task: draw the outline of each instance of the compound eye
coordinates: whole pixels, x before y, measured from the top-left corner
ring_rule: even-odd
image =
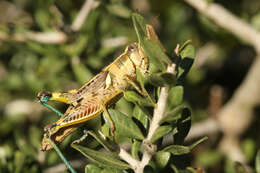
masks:
[[[43,91],[42,94],[42,96],[51,97],[52,96],[51,92],[45,91]]]
[[[128,51],[134,51],[136,48],[135,44],[130,44],[128,47]]]
[[[53,96],[52,95],[51,92],[45,91],[40,91],[42,92],[38,93],[37,98],[40,100],[45,97],[49,98]]]

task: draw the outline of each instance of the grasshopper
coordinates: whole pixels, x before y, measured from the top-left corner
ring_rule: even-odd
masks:
[[[56,122],[50,125],[46,126],[44,132],[44,136],[42,144],[42,150],[48,150],[52,148],[48,144],[45,139],[48,137],[52,137],[56,143],[62,142],[64,138],[74,130],[78,124],[85,122],[95,117],[104,112],[106,116],[112,127],[111,128],[112,134],[114,130],[114,125],[108,113],[107,108],[118,101],[123,95],[123,91],[127,90],[132,84],[136,88],[138,92],[143,94],[141,90],[136,83],[136,73],[137,67],[143,73],[147,72],[149,66],[148,59],[139,43],[133,43],[126,47],[124,53],[119,56],[116,60],[106,67],[98,74],[94,78],[77,90],[71,90],[68,92],[63,93],[57,92],[52,93],[44,91],[39,93],[38,97],[41,103],[45,106],[47,101],[52,100],[58,101],[66,103],[70,105],[68,109],[62,117]],[[59,112],[53,108],[50,108],[56,112]],[[59,115],[62,113],[58,113]]]
[[[60,143],[83,123],[97,116],[103,112],[107,119],[111,125],[111,129],[112,135],[115,128],[113,122],[107,110],[110,106],[114,104],[123,96],[123,92],[133,86],[139,93],[148,97],[153,104],[155,104],[146,91],[144,94],[136,82],[137,75],[136,72],[138,68],[142,74],[148,73],[149,63],[148,58],[139,43],[134,43],[127,46],[124,52],[109,65],[78,90],[71,90],[67,92],[53,92],[53,93],[45,91],[40,92],[37,97],[42,105],[57,113],[61,118],[57,121],[44,127],[44,135],[41,148],[44,152],[54,148],[61,158],[72,172],[76,172],[75,171],[60,151],[56,145]],[[69,106],[65,113],[63,114],[51,106],[46,103],[53,100],[69,104]],[[152,26],[150,25],[146,25],[147,37],[160,42]],[[83,137],[76,142],[79,142],[84,139]]]
[[[127,46],[124,52],[109,65],[106,67],[98,74],[85,84],[78,90],[74,89],[67,92],[53,92],[43,91],[39,93],[37,97],[43,106],[47,107],[62,117],[59,120],[51,124],[47,125],[44,129],[44,135],[41,150],[46,151],[53,149],[53,148],[46,139],[49,138],[56,144],[60,143],[70,134],[74,131],[84,122],[95,117],[104,112],[107,119],[111,125],[112,134],[115,128],[112,120],[107,110],[107,108],[118,101],[123,96],[123,92],[131,86],[133,86],[140,94],[145,95],[153,102],[147,93],[143,93],[136,82],[136,70],[139,69],[144,74],[148,72],[149,64],[148,58],[139,43],[134,43]],[[64,114],[47,104],[48,101],[57,101],[69,104],[68,108]],[[158,41],[161,46],[161,44],[152,26],[150,25],[146,25],[147,37]]]

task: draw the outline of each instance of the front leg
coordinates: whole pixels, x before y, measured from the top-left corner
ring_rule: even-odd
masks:
[[[58,110],[55,108],[51,106],[46,103],[42,102],[40,102],[43,106],[47,108],[56,113],[61,117],[63,116],[63,113],[62,113]]]
[[[78,139],[73,141],[72,144],[78,144],[82,142],[84,140],[85,140],[88,135],[87,131],[85,128],[83,131],[83,135]]]
[[[109,113],[106,106],[103,106],[103,109],[105,117],[110,124],[111,125],[110,132],[112,136],[114,136],[115,126],[110,114]]]
[[[149,97],[148,98],[150,101],[154,106],[155,108],[156,106],[156,104],[150,96],[144,87],[141,88],[143,89],[140,88],[137,82],[136,82],[128,76],[126,76],[127,80],[131,85],[132,86],[136,89],[138,93],[145,97]]]

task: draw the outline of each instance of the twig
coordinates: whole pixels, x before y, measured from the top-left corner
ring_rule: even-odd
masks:
[[[0,32],[0,41],[9,41],[26,42],[29,40],[38,42],[44,44],[58,44],[65,43],[68,39],[67,35],[65,33],[57,31],[49,32],[37,32],[29,31],[25,33],[17,33],[10,35],[4,32]],[[100,3],[93,0],[86,0],[86,1],[78,15],[75,19],[71,27],[73,31],[78,31],[81,27],[86,19],[90,10],[97,7]]]
[[[245,159],[239,147],[239,137],[247,128],[252,121],[253,117],[252,116],[253,109],[260,101],[259,97],[260,93],[260,33],[256,31],[253,27],[236,17],[221,6],[214,3],[207,4],[205,0],[184,0],[188,3],[195,8],[200,12],[214,21],[218,25],[224,28],[232,33],[239,38],[248,43],[254,46],[258,54],[254,63],[250,69],[242,84],[240,86],[235,92],[233,96],[229,102],[225,105],[217,115],[218,121],[218,125],[225,135],[221,142],[220,149],[225,153],[233,159],[241,162],[245,162]],[[236,149],[230,154],[230,145]],[[231,145],[235,143],[238,145]],[[219,128],[215,128],[216,130]],[[229,145],[227,148],[227,144]]]
[[[96,2],[93,0],[86,0],[80,11],[77,16],[73,22],[72,26],[71,24],[71,29],[74,31],[78,31],[81,27],[86,19],[89,13],[93,6]],[[97,7],[96,5],[95,8]]]
[[[149,142],[157,129],[159,127],[159,123],[163,117],[163,116],[166,106],[168,95],[169,88],[167,87],[162,87],[161,92],[159,97],[157,106],[154,110],[153,117],[148,133],[146,140]],[[172,73],[174,73],[175,68],[175,64],[170,65],[172,66],[169,65],[167,69],[167,72]]]
[[[191,140],[195,138],[201,137],[202,136],[216,133],[220,131],[220,128],[216,119],[210,118],[209,118],[205,120],[200,122],[193,125],[192,126],[188,135],[186,138],[186,140]]]
[[[118,36],[120,37],[109,38],[102,40],[102,44],[104,47],[111,48],[119,47],[126,44],[128,42],[128,38],[123,36]]]
[[[247,42],[253,45],[258,52],[260,52],[260,33],[248,24],[244,22],[240,19],[235,16],[227,10],[221,6],[215,3],[209,3],[208,4],[206,0],[185,0],[185,1],[196,9],[201,13],[211,19],[218,25],[229,31],[239,38],[246,42]]]
[[[139,166],[140,162],[140,161],[137,160],[132,157],[126,150],[121,147],[120,146],[120,151],[118,155],[119,155],[119,157],[126,161],[129,165],[131,165],[133,170],[135,170],[138,164]]]
[[[40,33],[42,32],[29,32],[25,34],[26,38],[40,43],[48,44],[52,44],[63,43],[67,41],[67,37],[63,32],[59,32],[55,31],[57,32]]]
[[[63,43],[67,41],[67,36],[62,32],[55,31],[55,32],[35,32],[17,33],[10,35],[3,32],[0,32],[0,41],[13,41],[22,42],[26,42],[29,40],[34,41],[45,44],[58,44]]]
[[[157,107],[155,107],[153,115],[153,117],[148,133],[147,137],[145,138],[143,143],[144,149],[143,156],[141,162],[136,168],[135,173],[143,173],[143,171],[144,167],[148,164],[151,159],[152,156],[156,149],[154,145],[151,144],[151,140],[153,136],[158,128],[160,124],[159,124],[163,117],[165,110],[168,96],[169,88],[167,87],[162,87],[159,98],[157,103]],[[171,73],[175,73],[175,64],[172,64],[167,67],[167,72]]]
[[[200,47],[197,51],[196,49],[196,54],[195,58],[196,56],[194,63],[194,67],[199,69],[200,68],[204,65],[209,61],[212,59],[215,59],[216,58],[215,54],[216,55],[218,51],[218,48],[216,44],[212,42],[210,42],[206,43],[203,47]]]
[[[260,101],[259,97],[260,93],[260,56],[258,56],[240,87],[236,90],[233,96],[229,102],[222,108],[220,112],[216,115],[217,119],[210,118],[192,126],[189,135],[187,136],[187,140],[208,134],[215,133],[219,131],[223,131],[225,135],[221,143],[220,147],[222,151],[230,156],[233,160],[237,160],[245,163],[245,158],[241,157],[242,153],[241,150],[238,150],[238,145],[232,145],[234,151],[230,149],[230,144],[228,147],[227,144],[238,143],[237,139],[249,126],[253,119],[252,113],[254,108]],[[235,140],[230,142],[230,139]],[[238,153],[234,153],[235,150]]]
[[[234,137],[238,138],[248,127],[251,123],[253,119],[253,109],[260,101],[259,97],[260,93],[260,56],[259,54],[254,63],[250,69],[244,81],[234,94],[231,100],[222,108],[220,112],[217,116],[218,117],[219,125],[226,136],[224,139],[234,139]],[[221,149],[226,153],[230,155],[233,159],[245,163],[246,159],[241,157],[237,158],[231,156],[239,156],[243,155],[241,150],[235,150],[241,152],[235,155],[226,147],[221,146]],[[226,142],[221,142],[224,143]]]

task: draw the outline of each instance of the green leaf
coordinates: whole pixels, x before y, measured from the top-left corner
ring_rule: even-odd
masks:
[[[142,92],[142,93],[150,98],[147,99],[151,100],[149,101],[154,103],[153,99],[151,97],[147,91],[145,87],[145,77],[143,73],[141,72],[139,68],[136,70],[137,80],[141,86]]]
[[[162,72],[164,73],[153,73],[149,75],[147,81],[148,79],[148,82],[155,86],[159,87],[166,86],[171,86],[176,84],[176,76],[174,74],[166,72]]]
[[[177,123],[177,127],[178,133],[174,135],[174,140],[175,144],[182,144],[190,129],[191,125],[191,113],[189,109],[188,108],[184,108],[182,111],[181,117],[182,118],[178,119]]]
[[[148,117],[139,106],[140,105],[135,105],[132,115],[134,117],[141,122],[143,126],[147,129],[148,125]]]
[[[189,147],[180,145],[171,145],[163,149],[163,151],[172,153],[174,155],[180,155],[187,154],[191,151]]]
[[[235,166],[235,161],[230,158],[225,158],[224,169],[225,172],[230,173],[236,173]]]
[[[46,12],[43,8],[38,8],[38,10],[36,10],[34,14],[35,20],[36,23],[38,27],[42,29],[44,31],[48,30],[51,24],[50,23],[51,20],[49,19],[51,18],[50,14]]]
[[[243,140],[242,145],[241,143],[242,148],[242,152],[243,152],[248,161],[250,161],[255,158],[256,148],[256,144],[254,140],[250,138]]]
[[[173,136],[178,133],[178,130],[175,126],[172,132],[173,134]]]
[[[34,158],[37,156],[36,151],[31,145],[31,143],[30,145],[26,139],[25,141],[25,137],[23,133],[20,132],[22,131],[15,131],[16,146],[17,145],[19,149],[19,151],[20,151],[28,156],[30,156]]]
[[[202,138],[195,142],[189,146],[190,150],[194,149],[196,146],[208,139],[209,138],[205,136],[205,137]]]
[[[137,79],[137,80],[141,86],[142,90],[144,91],[145,90],[146,91],[144,86],[145,82],[145,77],[143,73],[141,72],[139,68],[138,67],[136,71]]]
[[[79,145],[74,144],[70,145],[75,149],[82,153],[85,156],[92,161],[102,166],[106,167],[110,167],[120,169],[129,169],[130,167],[129,165],[123,162],[115,155],[110,154],[102,152],[103,151],[98,151],[87,148]]]
[[[165,72],[163,73],[162,74],[161,72],[160,77],[164,79],[167,85],[172,86],[176,84],[176,75],[171,73]]]
[[[110,135],[110,128],[108,124],[109,123],[105,123],[101,128],[102,133],[107,137],[111,136]]]
[[[89,79],[93,76],[91,71],[85,67],[85,65],[80,62],[80,58],[75,56],[76,57],[73,57],[71,61],[72,67],[72,69],[78,81],[82,84],[86,83]]]
[[[136,93],[137,92],[131,91],[128,91],[124,92],[124,97],[127,101],[135,103],[139,105],[146,106],[153,106],[153,105],[148,98],[145,98]]]
[[[159,168],[159,169],[163,169],[167,164],[169,160],[171,155],[170,152],[166,152],[160,151],[155,154],[155,159],[156,163]]]
[[[147,24],[145,20],[141,15],[137,13],[133,13],[132,15],[132,19],[134,27],[136,33],[138,38],[138,40],[139,44],[142,40],[143,42],[143,40],[147,34],[146,33],[146,24]]]
[[[174,172],[175,173],[179,173],[179,172],[176,166],[172,164],[170,166]]]
[[[183,86],[174,86],[176,87],[172,87],[169,92],[168,99],[169,107],[172,108],[173,108],[179,105],[183,102],[184,89]]]
[[[129,18],[131,15],[131,10],[125,6],[124,6],[120,4],[111,4],[106,6],[108,10],[110,13],[123,18]]]
[[[204,173],[204,170],[200,168],[187,167],[186,170],[180,172],[183,173]]]
[[[161,70],[164,71],[166,70],[166,67],[164,63],[170,64],[171,62],[167,55],[164,52],[157,40],[151,39],[152,38],[147,38],[146,28],[146,24],[147,24],[142,16],[136,13],[133,13],[132,16],[133,23],[138,39],[138,40],[145,52],[149,58],[150,61]]]
[[[163,151],[166,151],[171,153],[175,155],[179,155],[188,154],[190,152],[191,152],[192,149],[202,142],[208,139],[207,137],[203,137],[203,138],[197,141],[189,146],[175,145],[171,145],[163,149]]]
[[[148,39],[145,39],[143,43],[143,47],[149,58],[150,57],[154,57],[158,59],[161,63],[171,64],[172,63],[168,56],[166,55],[164,51],[161,47],[157,40],[155,40],[151,38],[146,38]],[[141,44],[142,46],[142,43]]]
[[[115,150],[112,146],[99,135],[98,136],[95,132],[91,131],[87,131],[87,133],[93,137],[94,139],[95,137],[95,140],[103,146],[107,151],[111,151]]]
[[[155,133],[154,134],[151,139],[151,143],[153,143],[170,132],[172,129],[173,128],[169,125],[164,125],[166,126],[161,126],[158,128],[157,129]]]
[[[212,150],[208,150],[210,151],[206,151],[198,153],[196,157],[196,163],[199,163],[197,164],[203,167],[209,167],[216,164],[220,162],[223,157],[222,153],[221,153],[218,151]]]
[[[41,136],[42,138],[42,133],[39,128],[38,128],[35,126],[31,126],[29,129],[29,139],[30,143],[34,146],[33,147],[37,148],[40,146]]]
[[[248,173],[247,169],[245,167],[242,163],[238,162],[233,163],[236,165],[234,165],[235,167],[236,173]]]
[[[153,73],[151,74],[147,77],[148,82],[154,86],[158,87],[162,87],[165,86],[165,81],[159,74]]]
[[[100,173],[102,169],[97,166],[94,164],[89,164],[85,166],[85,173]]]
[[[190,40],[188,40],[184,42],[180,47],[178,53],[179,53],[183,51],[184,50],[186,46],[190,45],[192,41]],[[179,55],[180,54],[178,54],[178,55]]]
[[[132,144],[131,147],[131,153],[132,157],[139,160],[139,158],[138,153],[142,143],[139,141],[134,139]]]
[[[162,120],[161,118],[160,124],[164,123],[165,122],[172,122],[177,120],[182,117],[181,116],[180,114],[182,113],[183,109],[187,108],[186,105],[182,104],[184,105],[180,105],[175,108],[172,110],[166,113],[165,114],[163,118]]]
[[[107,167],[103,169],[100,173],[124,173],[125,171],[113,168],[109,167]]]
[[[192,45],[188,43],[183,49],[183,50],[180,51],[180,55],[182,59],[189,58],[194,59],[195,55],[195,49]]]
[[[258,150],[255,161],[255,165],[256,173],[260,173],[260,150]]]
[[[165,57],[163,58],[167,57],[168,58],[162,50],[162,49],[159,44],[156,40],[149,39],[145,39],[140,41],[141,45],[149,59],[152,64],[162,71],[164,71],[166,70],[166,66],[160,56]]]
[[[116,132],[120,134],[119,135],[127,137],[136,139],[140,139],[140,140],[144,139],[144,137],[142,133],[138,127],[131,118],[120,112],[115,110],[110,109],[109,112],[114,123],[115,124]]]
[[[51,75],[55,76],[56,75],[60,72],[66,67],[67,63],[64,59],[59,58],[52,55],[48,56],[45,56],[42,60],[41,58],[40,65],[41,69],[43,72],[43,74],[45,70],[48,73],[44,75]],[[55,68],[49,68],[53,66],[53,64],[55,64]],[[50,77],[51,76],[46,76],[46,78]]]
[[[191,44],[187,44],[189,45],[186,45],[180,53],[181,58],[181,62],[178,65],[178,80],[179,82],[183,82],[185,77],[191,68],[194,61],[195,53],[195,49]]]
[[[15,173],[17,173],[21,172],[25,163],[26,156],[25,158],[25,153],[19,152],[21,151],[16,151],[15,154],[14,162],[15,168]]]
[[[251,24],[256,30],[260,30],[260,15],[259,11],[254,15],[252,16],[250,20],[251,20]]]
[[[90,38],[85,35],[83,36],[85,37],[78,37],[78,39],[71,44],[63,46],[62,49],[62,51],[66,53],[71,57],[78,56],[86,49],[86,45],[88,44],[89,39]]]

